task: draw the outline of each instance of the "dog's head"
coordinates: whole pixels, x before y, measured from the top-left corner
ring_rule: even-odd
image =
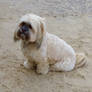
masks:
[[[34,42],[35,42],[40,45],[42,41],[44,33],[45,33],[45,27],[44,18],[42,18],[36,15],[32,14],[29,14],[25,15],[21,18],[16,30],[15,29],[14,36],[14,41],[17,42],[15,41],[21,40],[33,43]]]

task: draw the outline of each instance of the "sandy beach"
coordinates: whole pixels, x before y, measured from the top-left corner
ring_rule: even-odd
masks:
[[[92,92],[92,42],[92,0],[0,0],[0,92]],[[25,59],[21,52],[20,47],[20,43],[14,43],[13,38],[13,34],[15,30],[17,24],[21,16],[28,13],[33,13],[41,16],[46,18],[46,23],[47,29],[45,30],[56,35],[63,39],[68,43],[74,48],[76,52],[83,52],[86,54],[87,58],[87,63],[84,67],[74,70],[70,72],[50,72],[46,75],[39,75],[32,70],[28,70],[23,67],[22,65]]]

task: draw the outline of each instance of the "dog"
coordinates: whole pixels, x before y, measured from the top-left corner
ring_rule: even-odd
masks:
[[[26,58],[27,59],[24,63],[24,67],[28,69],[32,69],[36,68],[37,73],[42,74],[46,74],[50,71],[70,71],[76,68],[83,66],[86,62],[86,57],[84,53],[75,53],[74,49],[68,44],[63,40],[56,36],[47,32],[46,29],[45,23],[45,19],[41,17],[34,14],[27,14],[22,17],[21,18],[14,33],[14,40],[15,42],[20,40],[21,42],[21,49],[23,53],[23,54]]]

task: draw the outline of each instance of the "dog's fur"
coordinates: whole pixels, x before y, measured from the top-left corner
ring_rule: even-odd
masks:
[[[21,48],[23,53],[27,60],[27,61],[24,62],[24,66],[29,69],[31,68],[33,69],[36,65],[37,73],[46,74],[49,72],[47,71],[70,71],[85,64],[85,55],[83,54],[79,55],[78,53],[77,56],[73,48],[63,40],[56,36],[47,32],[46,33],[45,24],[45,19],[36,15],[32,14],[26,14],[28,15],[24,15],[20,20],[19,25],[18,25],[16,30],[14,34],[14,39],[15,41],[20,40],[21,40]],[[21,27],[26,24],[29,25],[30,25],[29,30],[29,39],[24,39],[22,39],[22,37],[18,35],[19,30],[21,30]],[[24,38],[27,36],[25,35],[24,35]]]

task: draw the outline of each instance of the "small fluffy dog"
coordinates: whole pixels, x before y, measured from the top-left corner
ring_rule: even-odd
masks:
[[[26,67],[28,69],[34,69],[36,67],[37,74],[38,73],[43,74],[47,74],[49,70],[50,71],[70,71],[74,69],[75,68],[83,66],[85,63],[85,55],[83,53],[77,54],[75,52],[73,48],[63,40],[56,36],[47,32],[46,33],[45,26],[45,19],[36,15],[32,14],[26,14],[28,15],[24,15],[20,20],[16,30],[15,29],[14,36],[14,41],[22,40],[21,41],[21,48],[23,53],[27,60],[27,61],[24,62],[24,67]]]

